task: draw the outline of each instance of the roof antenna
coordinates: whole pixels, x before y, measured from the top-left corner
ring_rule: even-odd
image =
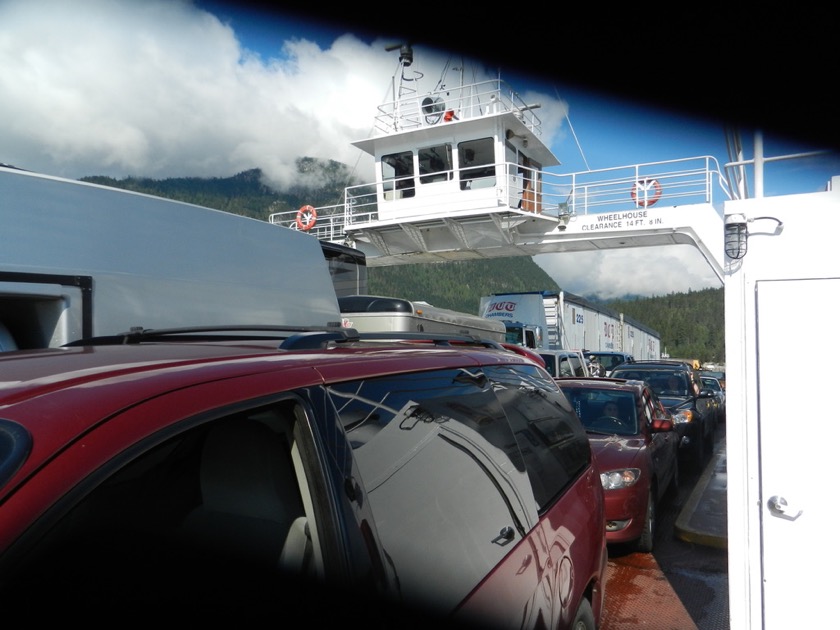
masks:
[[[586,159],[579,141],[575,132],[572,125],[567,108],[565,116],[571,132],[577,145],[579,151],[586,167],[587,171],[592,171]],[[555,86],[555,93],[558,99],[561,98]]]
[[[405,67],[410,66],[413,62],[413,50],[409,42],[404,44],[401,44],[386,46],[385,50],[389,52],[398,49],[400,50],[399,62]]]

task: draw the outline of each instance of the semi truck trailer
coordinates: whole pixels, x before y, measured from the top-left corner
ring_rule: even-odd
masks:
[[[618,351],[633,355],[637,359],[660,359],[660,337],[658,332],[622,314],[567,292],[536,291],[528,292],[491,294],[480,299],[479,316],[502,322],[506,328],[506,341],[539,350],[578,349],[589,351]]]

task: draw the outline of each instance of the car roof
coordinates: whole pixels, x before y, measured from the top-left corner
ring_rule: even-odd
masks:
[[[639,392],[648,386],[642,381],[636,380],[596,377],[559,377],[554,379],[560,388],[568,387],[619,391],[626,391]]]
[[[582,353],[580,351],[572,350],[565,350],[551,349],[549,350],[539,350],[539,355],[569,356],[580,357]]]
[[[664,360],[643,360],[630,363],[622,364],[614,368],[613,371],[619,370],[625,368],[629,370],[660,369],[679,369],[689,371],[695,371],[690,365],[682,361]]]
[[[535,365],[527,357],[499,347],[421,343],[414,341],[354,341],[300,349],[282,349],[276,340],[205,341],[76,346],[0,353],[0,445],[9,441],[27,450],[26,469],[36,467],[96,426],[115,414],[164,394],[196,386],[262,374],[283,373],[276,390],[280,393],[298,388],[326,383],[438,369],[474,368],[483,365]]]
[[[0,353],[0,404],[7,405],[19,402],[23,399],[63,389],[74,388],[130,376],[135,381],[154,375],[178,372],[178,379],[184,382],[192,380],[198,382],[218,375],[223,365],[228,376],[302,367],[317,368],[329,378],[341,373],[341,366],[353,365],[353,371],[346,374],[365,376],[490,363],[533,363],[526,356],[499,348],[415,343],[404,341],[356,341],[340,345],[298,349],[282,349],[275,340],[251,340],[242,342],[214,341],[160,343],[156,342],[127,345],[79,346]]]

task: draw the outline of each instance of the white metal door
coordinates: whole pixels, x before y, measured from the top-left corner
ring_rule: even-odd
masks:
[[[763,627],[767,630],[833,625],[825,614],[836,599],[835,580],[830,577],[840,561],[840,547],[834,539],[832,525],[837,519],[837,502],[833,481],[836,475],[838,459],[837,439],[840,422],[836,369],[831,363],[830,357],[840,357],[840,340],[831,333],[840,285],[840,279],[760,281],[756,283],[758,355],[761,526],[762,538]],[[822,358],[816,369],[803,374],[800,368],[802,355],[815,354]]]

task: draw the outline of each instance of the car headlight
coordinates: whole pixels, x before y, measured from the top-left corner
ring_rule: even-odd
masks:
[[[609,471],[600,474],[600,479],[604,490],[615,490],[630,487],[636,483],[640,476],[640,469],[632,468]]]
[[[686,423],[690,423],[694,418],[694,414],[692,410],[686,409],[679,409],[675,410],[672,410],[672,413],[675,424]]]

